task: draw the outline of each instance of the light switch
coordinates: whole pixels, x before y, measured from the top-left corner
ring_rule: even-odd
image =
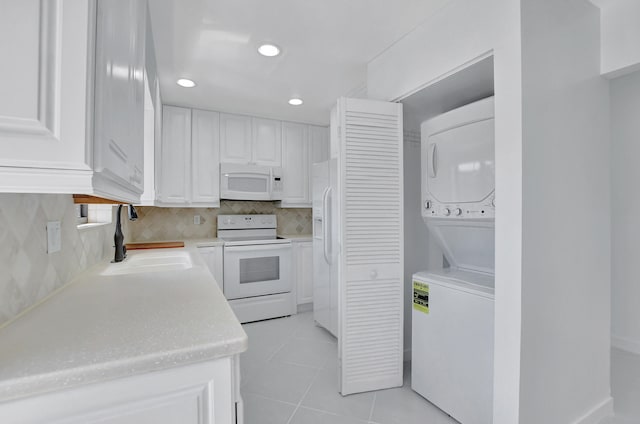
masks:
[[[201,216],[199,215],[194,215],[194,219],[193,221],[195,225],[200,225],[201,223]]]
[[[51,254],[57,252],[61,250],[61,225],[60,221],[51,221],[53,222],[48,222],[46,227],[47,231],[47,253]]]

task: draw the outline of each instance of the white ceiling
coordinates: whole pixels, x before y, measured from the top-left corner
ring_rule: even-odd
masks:
[[[339,96],[347,94],[365,83],[367,63],[443,6],[448,0],[157,0],[149,1],[163,103],[328,125],[330,108]],[[261,57],[255,50],[265,41],[281,46],[282,54],[274,58]],[[196,80],[197,87],[188,89],[177,86],[175,82],[180,76]],[[290,97],[304,98],[304,105],[295,107],[286,104]]]

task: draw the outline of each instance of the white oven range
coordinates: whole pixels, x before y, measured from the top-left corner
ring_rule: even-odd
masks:
[[[290,315],[296,313],[295,297],[293,292],[292,269],[292,246],[290,240],[277,237],[277,220],[275,215],[250,214],[252,215],[219,215],[217,221],[218,228],[217,237],[224,241],[224,293],[238,319],[242,323]]]

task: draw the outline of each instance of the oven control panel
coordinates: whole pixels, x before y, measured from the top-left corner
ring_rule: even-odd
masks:
[[[277,222],[276,215],[266,214],[251,214],[249,215],[218,215],[217,222],[218,230],[239,229],[250,229],[273,228],[277,228]]]

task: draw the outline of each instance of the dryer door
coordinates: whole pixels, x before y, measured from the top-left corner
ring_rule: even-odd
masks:
[[[494,135],[494,119],[488,119],[471,123],[430,135],[427,140],[426,165],[426,184],[427,190],[433,198],[442,203],[469,203],[482,201],[492,194],[495,188]]]

